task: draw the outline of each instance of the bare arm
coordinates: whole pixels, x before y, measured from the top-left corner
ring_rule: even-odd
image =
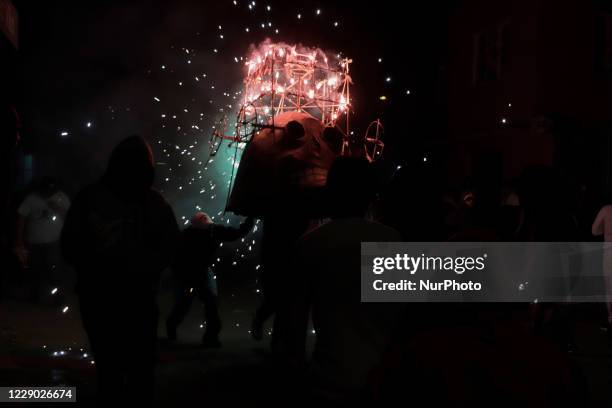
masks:
[[[602,208],[597,215],[594,222],[592,226],[592,234],[596,236],[602,235],[606,232],[604,231],[605,219],[605,213],[604,208]]]

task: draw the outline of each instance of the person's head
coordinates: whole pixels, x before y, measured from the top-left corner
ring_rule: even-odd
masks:
[[[191,218],[190,222],[191,226],[195,228],[205,228],[209,225],[213,223],[213,222],[209,215],[203,212],[198,212]]]
[[[370,164],[366,159],[347,157],[338,157],[333,163],[327,175],[326,188],[332,217],[338,218],[347,217],[361,217],[365,215],[374,197],[375,189],[375,179],[373,171]]]
[[[56,179],[52,177],[47,176],[42,178],[37,187],[37,193],[46,198],[47,198],[59,191],[58,183]]]
[[[120,142],[113,150],[110,156],[104,178],[105,182],[114,190],[120,194],[126,196],[137,196],[145,193],[150,190],[154,180],[154,164],[152,151],[148,143],[141,136],[135,135],[127,138]]]
[[[2,153],[8,153],[13,150],[19,141],[20,137],[20,130],[21,126],[18,114],[14,106],[4,103],[0,103],[0,138],[2,138]]]

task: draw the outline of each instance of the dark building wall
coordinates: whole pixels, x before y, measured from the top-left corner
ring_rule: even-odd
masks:
[[[449,94],[448,112],[449,122],[449,135],[455,161],[454,166],[461,170],[455,173],[459,178],[472,172],[474,162],[478,156],[500,152],[499,171],[507,178],[529,163],[539,161],[547,163],[552,160],[545,147],[549,143],[547,135],[534,136],[532,120],[538,109],[537,89],[538,83],[538,63],[539,15],[542,5],[540,1],[519,0],[504,3],[473,0],[463,2],[455,14],[451,16],[449,24],[448,88]],[[480,67],[484,58],[495,72],[493,77],[484,76]],[[482,49],[483,36],[486,42],[494,44],[487,50]]]
[[[449,124],[451,128],[469,133],[481,130],[487,130],[500,123],[501,118],[508,113],[507,104],[512,103],[512,115],[519,120],[531,114],[535,108],[531,94],[536,83],[537,73],[534,68],[537,60],[536,52],[537,18],[520,10],[534,9],[533,1],[525,0],[518,0],[513,2],[508,2],[505,9],[499,9],[499,4],[485,1],[470,1],[455,15],[451,17],[449,47]],[[499,79],[481,80],[476,77],[476,43],[478,35],[496,34],[504,24],[507,28],[507,60],[500,69]],[[517,87],[516,83],[521,83],[522,87]]]
[[[16,64],[18,39],[17,35],[18,31],[18,16],[17,11],[10,0],[0,0],[0,85],[2,92],[2,97],[6,99],[13,100],[16,92],[15,86]]]
[[[540,38],[538,56],[538,111],[551,119],[551,132],[554,137],[555,164],[562,172],[586,185],[599,196],[606,196],[611,189],[612,125],[612,30],[612,3],[601,1],[580,1],[576,0],[560,2],[544,0],[540,26]]]
[[[456,164],[462,175],[470,174],[475,157],[495,150],[501,157],[500,170],[505,178],[514,177],[528,164],[555,164],[567,172],[584,172],[584,167],[590,167],[588,176],[608,171],[612,128],[612,8],[607,2],[571,0],[561,2],[552,0],[519,0],[504,3],[479,0],[465,0],[451,16],[449,23],[448,88],[449,93],[448,106],[449,136]],[[481,70],[483,48],[490,69]],[[489,48],[479,43],[482,36],[488,36]]]
[[[33,175],[33,163],[32,156],[24,152],[24,141],[29,136],[23,132],[23,125],[24,119],[22,113],[24,104],[28,102],[23,99],[21,89],[22,81],[20,69],[22,56],[19,41],[19,25],[20,21],[18,10],[11,0],[0,0],[0,103],[9,105],[17,109],[22,126],[21,141],[11,160],[10,167],[11,188],[20,188],[29,183]]]
[[[609,95],[612,90],[612,73],[598,73],[596,65],[597,54],[604,51],[596,48],[598,34],[596,28],[596,21],[601,16],[612,15],[612,11],[598,6],[598,2],[573,0],[561,2],[550,0],[545,0],[540,18],[540,26],[538,58],[539,81],[538,96],[539,109],[543,112],[563,112],[578,122],[593,123],[608,121],[612,115],[612,100]]]
[[[451,17],[449,28],[448,84],[449,94],[448,105],[449,133],[454,162],[451,167],[457,180],[478,171],[479,155],[498,156],[497,170],[506,179],[516,176],[526,166],[532,164],[552,164],[597,196],[604,197],[612,190],[612,51],[612,6],[610,2],[594,0],[590,1],[571,0],[560,2],[552,0],[525,1],[520,0],[505,4],[473,0],[463,2]],[[482,32],[494,32],[505,26],[505,35],[503,39],[504,59],[495,78],[478,79],[478,47],[475,41]]]

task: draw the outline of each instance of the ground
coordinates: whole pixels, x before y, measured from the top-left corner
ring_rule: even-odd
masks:
[[[196,301],[179,332],[179,342],[171,346],[165,339],[165,329],[161,318],[159,327],[160,353],[157,374],[157,399],[161,405],[185,406],[198,401],[210,403],[218,402],[228,406],[269,406],[274,385],[268,348],[269,335],[261,342],[254,341],[249,334],[250,319],[259,299],[250,288],[220,291],[220,308],[224,325],[222,336],[223,348],[216,350],[205,350],[198,346],[202,332],[202,306]],[[51,385],[65,385],[76,386],[79,403],[92,402],[95,390],[94,368],[89,353],[85,358],[88,348],[87,339],[82,329],[74,297],[67,302],[73,306],[64,314],[62,306],[47,303],[36,305],[20,300],[10,299],[0,305],[0,386]],[[612,381],[612,345],[590,311],[577,307],[576,350],[570,355],[580,368],[590,396],[591,406],[612,406],[612,395],[609,391],[609,385]],[[161,316],[166,316],[171,305],[172,295],[170,289],[161,291],[159,298]]]
[[[269,370],[269,326],[265,331],[266,335],[260,343],[252,339],[249,332],[251,317],[261,297],[249,287],[225,291],[220,289],[220,309],[224,326],[221,338],[223,345],[222,349],[204,350],[198,345],[203,332],[203,307],[196,299],[188,316],[179,329],[179,342],[170,345],[166,340],[164,321],[171,307],[172,295],[169,285],[164,285],[167,289],[161,290],[159,295],[160,319],[158,334],[160,341],[159,363],[157,373],[158,399],[163,405],[204,399],[210,400],[221,399],[245,404],[257,396],[257,385]],[[14,296],[0,304],[0,386],[51,385],[68,385],[77,387],[79,402],[90,401],[95,393],[94,369],[86,335],[81,326],[77,303],[74,295],[70,295],[67,301],[54,306],[51,295],[40,304],[33,304],[24,300],[16,300]],[[71,305],[67,313],[62,313],[64,303]]]

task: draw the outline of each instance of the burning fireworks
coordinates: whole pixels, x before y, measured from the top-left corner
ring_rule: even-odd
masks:
[[[294,111],[306,113],[327,126],[334,127],[342,133],[346,145],[351,134],[349,127],[349,112],[351,108],[350,89],[352,81],[348,71],[352,60],[337,54],[327,53],[321,49],[283,43],[273,43],[268,40],[253,48],[245,63],[246,69],[241,106],[236,118],[234,134],[228,134],[228,120],[224,115],[214,127],[209,146],[209,152],[212,157],[218,152],[222,141],[230,141],[230,145],[240,149],[248,143],[255,132],[265,126],[274,125],[274,118],[280,114]]]
[[[362,138],[355,138],[349,126],[351,106],[350,87],[352,80],[349,74],[351,59],[342,57],[342,54],[329,54],[321,49],[283,43],[275,43],[267,40],[257,47],[253,47],[245,63],[246,73],[242,95],[242,105],[236,118],[234,134],[227,134],[228,121],[224,115],[213,128],[209,148],[210,157],[216,155],[223,141],[230,141],[229,146],[233,146],[237,149],[243,148],[257,131],[266,126],[274,126],[274,118],[280,114],[294,111],[306,113],[321,122],[323,126],[336,128],[343,136],[341,155],[351,155],[351,144],[360,146],[357,153],[372,161],[381,157],[384,147],[381,137],[384,130],[379,119],[371,122]],[[379,99],[384,101],[388,98],[383,95]],[[385,82],[391,82],[390,75]]]
[[[349,88],[352,81],[348,71],[352,60],[345,58],[341,58],[340,54],[329,55],[320,49],[267,41],[252,51],[246,62],[247,72],[244,82],[243,105],[246,110],[246,116],[257,116],[259,123],[267,123],[276,115],[289,111],[305,112],[319,120],[326,126],[338,126],[340,118],[350,110],[350,93]],[[339,126],[345,135],[349,134],[348,123],[348,115],[346,115],[346,126]]]

